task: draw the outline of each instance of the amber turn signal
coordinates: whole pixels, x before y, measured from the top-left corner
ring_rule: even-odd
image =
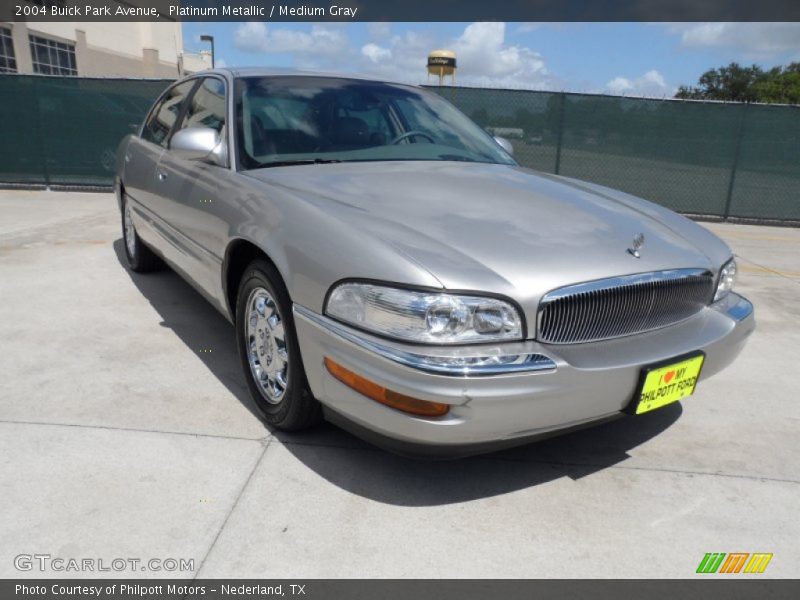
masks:
[[[450,405],[441,403],[427,401],[407,396],[387,389],[347,369],[326,356],[324,362],[327,369],[334,377],[349,387],[375,401],[395,409],[418,416],[431,417],[443,416],[448,413]]]

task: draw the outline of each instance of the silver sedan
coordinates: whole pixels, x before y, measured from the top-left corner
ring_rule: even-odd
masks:
[[[325,418],[395,451],[452,456],[480,452],[629,414],[642,414],[690,396],[700,382],[733,362],[755,325],[751,303],[733,291],[737,267],[727,244],[699,225],[660,206],[606,187],[520,168],[507,141],[493,138],[436,94],[415,87],[357,78],[254,70],[219,70],[194,75],[169,87],[155,103],[137,135],[126,136],[119,148],[116,185],[129,268],[140,273],[169,264],[235,325],[244,378],[266,423],[281,430],[301,430]]]

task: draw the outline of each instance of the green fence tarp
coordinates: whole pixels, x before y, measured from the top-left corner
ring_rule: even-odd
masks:
[[[447,87],[433,88],[482,126],[512,141],[519,163],[540,170],[591,181],[646,198],[683,213],[763,219],[800,220],[800,107],[681,101],[548,92]]]
[[[0,182],[54,185],[109,185],[113,182],[116,149],[122,138],[136,129],[154,100],[171,81],[164,80],[98,79],[9,75],[0,75],[0,106],[4,107],[3,142],[0,146]]]
[[[607,185],[656,202],[683,213],[763,219],[800,220],[800,107],[709,103],[533,91],[445,87],[431,87],[482,126],[512,142],[516,158],[523,166]],[[116,147],[123,136],[138,127],[151,103],[171,81],[0,75],[0,106],[6,107],[0,157],[0,182],[53,185],[110,185],[113,180]]]

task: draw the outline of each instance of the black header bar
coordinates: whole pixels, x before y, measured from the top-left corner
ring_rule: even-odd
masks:
[[[485,0],[321,0],[16,0],[1,0],[0,5],[0,21],[100,21],[105,22],[169,20],[178,21],[276,21],[319,22],[323,21],[362,22],[388,21],[407,22],[460,22],[483,21],[539,22],[684,21],[800,21],[800,2],[795,0],[505,0],[496,3]]]

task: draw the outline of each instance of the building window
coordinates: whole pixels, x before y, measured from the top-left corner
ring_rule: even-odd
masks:
[[[53,40],[32,35],[29,36],[34,73],[56,75],[78,75],[75,54],[75,45],[71,43],[60,42]]]
[[[0,73],[17,73],[17,68],[12,37],[10,29],[0,27]]]

